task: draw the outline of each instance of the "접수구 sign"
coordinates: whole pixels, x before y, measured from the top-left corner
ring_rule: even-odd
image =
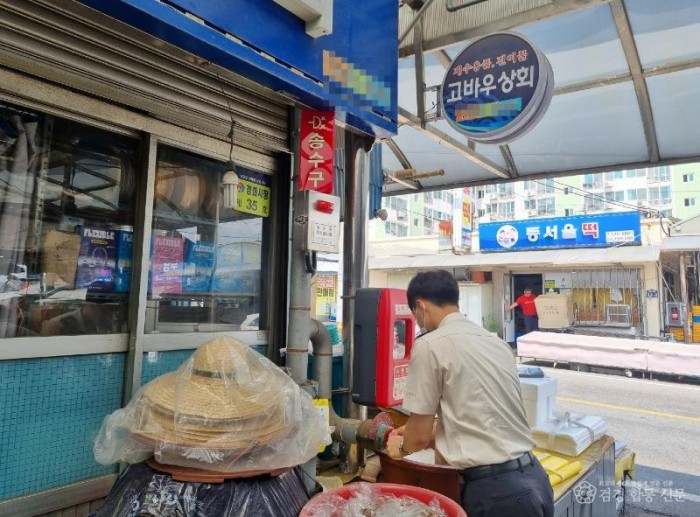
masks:
[[[486,144],[503,144],[519,138],[535,126],[547,110],[551,100],[554,84],[553,73],[548,59],[525,38],[519,34],[504,32],[482,37],[469,44],[452,62],[443,80],[440,99],[443,115],[453,128],[465,134],[473,141]]]

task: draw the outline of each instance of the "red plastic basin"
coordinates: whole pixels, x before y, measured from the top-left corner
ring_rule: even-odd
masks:
[[[371,485],[382,494],[389,495],[393,495],[398,497],[405,496],[411,497],[425,504],[429,504],[433,499],[437,500],[448,517],[467,517],[466,512],[455,502],[449,498],[441,494],[425,489],[413,486],[385,483],[375,483]],[[311,499],[303,508],[299,517],[308,517],[311,511],[325,500],[331,498],[334,494],[348,500],[352,498],[358,490],[359,484],[349,484],[344,486],[318,495]]]

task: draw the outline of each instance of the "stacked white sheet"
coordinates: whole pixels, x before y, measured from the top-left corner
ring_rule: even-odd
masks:
[[[538,448],[570,456],[577,456],[607,433],[607,424],[601,417],[597,416],[556,412],[554,419],[539,424],[532,429],[532,434]]]

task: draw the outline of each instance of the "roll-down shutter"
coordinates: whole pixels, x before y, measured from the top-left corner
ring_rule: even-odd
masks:
[[[223,72],[220,76],[212,66],[195,56],[71,0],[0,0],[0,65],[51,81],[136,110],[162,120],[217,138],[226,139],[231,125],[231,112],[236,123],[235,143],[267,155],[289,150],[288,125],[288,109],[282,97],[234,74]]]

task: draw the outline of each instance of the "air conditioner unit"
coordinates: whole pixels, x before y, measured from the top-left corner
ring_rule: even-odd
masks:
[[[536,209],[530,209],[532,210],[528,210],[528,216],[530,217],[537,216],[538,212]]]
[[[528,191],[526,195],[527,195],[528,199],[529,198],[535,197],[536,193],[533,191]]]

